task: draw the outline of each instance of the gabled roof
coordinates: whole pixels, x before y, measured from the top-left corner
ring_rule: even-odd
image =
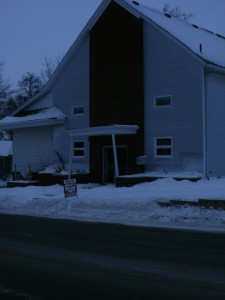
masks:
[[[47,84],[44,88],[41,93],[37,95],[18,109],[12,114],[14,115],[49,92],[75,53],[91,29],[107,7],[111,1],[115,2],[123,7],[136,17],[144,19],[144,20],[157,28],[172,38],[178,43],[183,46],[195,55],[201,59],[203,63],[210,64],[220,67],[224,73],[225,71],[225,37],[211,32],[199,27],[169,16],[158,11],[150,8],[140,2],[130,0],[103,0],[80,34],[64,57]]]
[[[148,22],[148,20],[152,21],[174,37],[182,43],[205,61],[225,68],[225,37],[202,28],[190,23],[182,21],[177,18],[169,16],[147,6],[142,4],[135,1],[127,0],[123,0],[126,2],[133,8],[139,12]]]

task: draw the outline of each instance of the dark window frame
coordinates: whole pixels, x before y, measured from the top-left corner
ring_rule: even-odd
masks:
[[[85,111],[85,109],[84,105],[80,105],[76,106],[73,106],[72,109],[72,114],[73,116],[77,116],[84,115]],[[76,111],[77,109],[77,113]],[[80,110],[82,111],[79,111]]]
[[[154,108],[159,108],[172,107],[172,95],[165,95],[163,96],[155,96],[154,99]]]
[[[76,158],[84,158],[85,156],[85,142],[82,140],[76,140],[78,141],[74,141],[73,146],[73,157]]]
[[[167,137],[169,136],[165,137],[155,137],[154,140],[154,156],[157,158],[172,158],[172,153],[173,143],[172,138],[171,136]]]

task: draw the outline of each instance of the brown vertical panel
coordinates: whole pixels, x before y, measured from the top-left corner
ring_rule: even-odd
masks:
[[[140,128],[137,135],[116,137],[117,143],[121,145],[127,145],[128,153],[128,174],[142,171],[136,164],[136,157],[144,154],[144,142],[143,138],[144,130],[144,111],[143,88],[143,26],[142,21],[134,16],[114,2],[111,2],[103,14],[92,29],[90,33],[90,126],[102,126],[114,124],[127,124],[138,125]],[[102,181],[102,150],[104,145],[111,145],[111,137],[91,137],[90,140],[91,149],[90,162],[91,173],[94,175],[93,180]]]

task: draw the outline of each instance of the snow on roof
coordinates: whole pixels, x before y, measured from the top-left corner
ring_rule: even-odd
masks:
[[[33,125],[34,126],[38,126],[44,125],[50,123],[54,123],[58,121],[62,121],[66,118],[65,114],[61,112],[58,108],[54,107],[42,110],[35,113],[24,116],[10,116],[6,117],[1,120],[0,121],[0,128],[20,128]]]
[[[12,141],[0,141],[0,157],[8,157],[6,156],[12,155]]]
[[[144,17],[149,19],[158,25],[180,41],[186,46],[199,56],[206,61],[217,65],[225,68],[225,37],[214,33],[207,30],[191,24],[180,20],[177,18],[166,15],[158,11],[138,2],[129,0],[123,0],[128,4],[132,6],[136,10],[141,13]]]

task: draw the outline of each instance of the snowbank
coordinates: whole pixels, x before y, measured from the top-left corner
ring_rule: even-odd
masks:
[[[149,183],[142,183],[129,188],[117,188],[113,185],[102,186],[94,184],[78,185],[78,198],[73,198],[65,199],[64,194],[63,187],[59,185],[48,187],[39,187],[31,186],[23,188],[0,188],[0,213],[24,214],[60,218],[66,218],[78,220],[119,223],[146,226],[171,226],[193,228],[225,230],[225,211],[191,206],[171,207],[161,207],[158,202],[173,200],[183,200],[196,201],[199,199],[203,199],[225,200],[225,178],[219,179],[201,180],[197,182],[191,182],[187,180],[177,181],[171,178],[165,178]]]

